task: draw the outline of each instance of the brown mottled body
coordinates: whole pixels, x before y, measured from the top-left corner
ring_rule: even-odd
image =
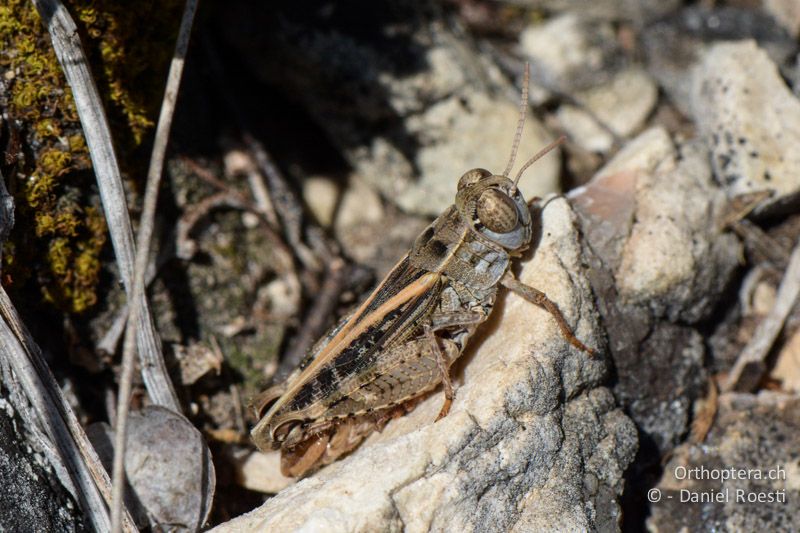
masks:
[[[522,170],[515,180],[478,168],[462,175],[454,203],[416,238],[411,250],[353,313],[344,319],[316,344],[304,362],[281,384],[264,391],[254,404],[261,419],[251,432],[254,443],[261,449],[281,449],[283,474],[298,477],[352,450],[370,433],[413,407],[417,398],[443,383],[446,398],[438,418],[446,416],[454,397],[449,375],[450,366],[462,353],[471,335],[490,313],[500,284],[551,312],[569,343],[589,353],[593,352],[575,338],[555,304],[542,293],[515,280],[509,270],[511,259],[530,246],[533,224],[527,204],[516,185]],[[524,169],[554,145],[523,165]],[[513,164],[513,153],[505,175]]]
[[[286,475],[300,475],[314,467],[328,463],[357,446],[363,438],[397,414],[404,404],[445,382],[446,402],[439,417],[446,415],[453,394],[448,375],[451,363],[462,353],[470,336],[491,312],[500,282],[520,283],[507,277],[511,258],[529,245],[533,226],[527,204],[510,179],[474,169],[461,178],[456,202],[419,235],[410,251],[356,311],[337,325],[312,351],[308,358],[284,383],[263,393],[257,406],[263,417],[252,433],[254,441],[261,449],[280,447],[283,454],[282,469]],[[498,191],[507,198],[499,209],[480,200],[488,196],[497,198]],[[549,300],[533,302],[548,307]],[[501,234],[493,230],[498,228],[509,230]]]

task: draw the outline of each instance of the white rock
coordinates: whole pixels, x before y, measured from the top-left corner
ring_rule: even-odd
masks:
[[[421,217],[417,220],[401,213],[396,209],[386,210],[380,197],[374,189],[357,176],[350,176],[349,185],[343,195],[334,225],[334,232],[346,255],[361,264],[371,266],[378,277],[393,267],[399,255],[407,251],[414,236],[428,225],[428,220]]]
[[[614,140],[613,136],[605,129],[588,113],[579,107],[568,104],[561,105],[556,113],[556,117],[570,140],[576,143],[584,149],[593,152],[606,152],[612,147]]]
[[[456,370],[457,394],[450,415],[437,423],[432,423],[444,399],[439,390],[421,403],[413,412],[394,421],[346,458],[284,490],[257,509],[216,528],[215,532],[264,531],[402,531],[581,530],[614,527],[620,511],[615,497],[622,489],[622,474],[636,449],[636,428],[618,409],[608,389],[594,388],[604,377],[604,363],[568,346],[550,315],[513,295],[504,298]],[[574,216],[564,199],[554,199],[544,210],[542,237],[538,251],[523,267],[520,279],[545,290],[556,301],[579,337],[594,347],[601,342],[591,293],[584,275]]]
[[[406,126],[421,139],[423,144],[416,153],[416,165],[420,172],[417,182],[412,184],[395,198],[398,205],[407,212],[436,216],[453,203],[459,178],[466,171],[478,167],[498,173],[503,172],[509,157],[518,119],[518,104],[508,100],[490,97],[483,93],[474,92],[462,98],[452,97],[435,104],[419,115],[409,118]],[[528,197],[541,196],[558,191],[559,156],[555,153],[540,160],[522,181],[522,187]],[[534,117],[528,115],[519,148],[516,167],[555,138]]]
[[[770,378],[781,382],[781,388],[785,391],[796,393],[800,393],[800,331],[796,331],[785,343],[781,348],[776,358],[775,366],[770,373]]]
[[[693,402],[702,394],[706,381],[703,336],[685,324],[710,316],[738,260],[736,238],[720,233],[716,216],[725,200],[724,193],[711,182],[707,147],[684,147],[681,162],[669,136],[663,128],[654,128],[643,133],[629,143],[585,186],[570,194],[581,217],[585,246],[589,251],[590,277],[601,310],[617,372],[614,387],[615,394],[648,442],[663,453],[684,439],[691,416]]]
[[[718,182],[722,184],[729,196],[762,191],[771,191],[774,195],[771,202],[790,202],[800,191],[800,113],[800,103],[785,85],[776,67],[764,51],[751,41],[717,44],[707,53],[694,74],[692,104],[694,117],[701,132],[712,147],[714,171]]]
[[[279,452],[264,453],[257,450],[247,450],[242,453],[229,453],[229,459],[234,468],[237,483],[247,489],[269,494],[274,494],[294,483],[294,479],[283,476],[280,472],[280,456]]]
[[[339,195],[339,186],[331,179],[324,176],[308,176],[303,183],[303,199],[316,220],[324,227],[329,227],[332,223]]]
[[[631,68],[618,73],[608,82],[577,93],[575,98],[581,103],[599,120],[619,136],[624,137],[633,133],[642,126],[644,122],[653,109],[657,101],[658,92],[655,84],[647,73],[638,68]]]
[[[800,3],[796,0],[763,0],[764,7],[765,11],[771,15],[795,38],[800,34]]]
[[[726,200],[722,191],[713,185],[706,148],[702,145],[686,145],[682,151],[680,159],[666,159],[659,164],[654,173],[642,173],[637,178],[635,221],[622,253],[621,263],[615,277],[620,295],[626,301],[648,305],[659,315],[665,315],[671,320],[697,321],[708,314],[716,303],[714,295],[719,294],[738,262],[741,247],[734,235],[722,232],[719,222]]]
[[[564,14],[552,18],[541,24],[529,26],[520,35],[520,53],[531,61],[533,82],[568,92],[572,88],[591,83],[591,73],[601,70],[606,61],[606,57],[615,42],[613,30],[609,23],[588,21],[575,14]]]
[[[616,21],[625,20],[635,22],[637,27],[677,9],[680,4],[680,0],[515,0],[515,4],[522,4],[544,12],[569,13],[579,13],[582,17],[592,20],[603,20]]]
[[[431,25],[414,38],[425,42],[426,57],[411,69],[405,63],[367,70],[359,75],[370,89],[369,96],[358,102],[351,102],[356,109],[326,109],[323,120],[355,171],[386,199],[397,204],[408,215],[437,216],[453,202],[458,180],[463,173],[478,166],[502,173],[509,156],[518,120],[518,98],[508,98],[517,92],[497,68],[441,25]],[[558,190],[558,158],[551,156],[537,165],[536,180],[528,181],[527,191],[540,196]],[[554,138],[530,115],[520,146],[519,157],[522,161]]]
[[[591,219],[591,223],[583,225],[589,241],[596,243],[607,267],[614,270],[618,267],[622,249],[633,223],[636,204],[636,184],[640,175],[654,172],[656,167],[664,160],[675,156],[675,150],[668,133],[661,127],[648,130],[629,142],[594,176],[589,184],[571,192],[570,196],[580,208],[581,212]]]
[[[594,180],[600,180],[613,175],[622,173],[631,174],[637,177],[644,174],[653,172],[663,161],[675,156],[674,146],[667,131],[661,127],[656,127],[645,131],[626,144],[596,175]]]
[[[343,228],[363,224],[369,224],[379,222],[383,217],[384,211],[380,197],[373,189],[356,176],[351,176],[347,187],[342,196],[340,205],[336,215],[335,228]]]
[[[734,236],[720,232],[718,218],[726,202],[724,194],[712,181],[706,148],[698,144],[684,146],[680,159],[666,131],[661,128],[654,128],[643,133],[625,146],[587,185],[571,195],[589,221],[584,227],[589,239],[607,267],[613,270],[620,298],[626,303],[646,306],[660,316],[694,322],[709,313],[733,268],[737,265],[740,245]]]
[[[392,109],[401,116],[407,115],[423,111],[425,102],[440,100],[457,91],[468,82],[459,61],[456,48],[445,46],[434,46],[426,51],[425,58],[429,70],[423,70],[404,77],[396,77],[383,73],[378,78],[387,92]]]

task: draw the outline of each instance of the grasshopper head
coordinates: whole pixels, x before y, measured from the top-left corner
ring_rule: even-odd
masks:
[[[484,169],[476,168],[465,173],[459,181],[456,199],[456,206],[462,218],[475,232],[512,252],[518,252],[528,248],[532,235],[532,224],[528,205],[517,187],[519,180],[527,168],[564,141],[564,136],[551,143],[531,158],[521,167],[513,181],[507,177],[513,168],[527,113],[530,66],[526,62],[519,119],[508,164],[502,174],[495,175]]]
[[[530,243],[532,231],[532,223],[527,203],[513,181],[504,176],[495,175],[484,169],[473,169],[464,174],[460,179],[456,199],[456,206],[463,220],[478,234],[511,251],[525,250]]]

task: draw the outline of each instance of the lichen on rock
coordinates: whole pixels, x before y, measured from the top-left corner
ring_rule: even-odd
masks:
[[[0,104],[8,113],[10,134],[20,142],[18,152],[10,154],[9,190],[16,200],[17,224],[4,248],[3,267],[10,288],[19,290],[29,282],[38,286],[43,300],[64,311],[78,313],[88,310],[96,303],[101,270],[101,255],[107,239],[105,223],[91,172],[91,164],[72,96],[54,52],[48,35],[33,4],[22,0],[10,0],[0,7],[0,71],[4,80],[0,92]],[[172,39],[153,39],[160,34],[171,38],[180,8],[177,2],[159,3],[160,17],[145,31],[134,19],[140,11],[112,2],[75,2],[68,4],[79,27],[109,113],[121,154],[131,154],[152,127],[163,84],[153,73],[165,71],[171,47],[162,45]]]

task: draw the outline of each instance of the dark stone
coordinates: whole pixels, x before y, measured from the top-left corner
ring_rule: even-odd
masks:
[[[86,530],[81,514],[76,504],[65,488],[59,482],[55,474],[44,464],[45,460],[35,452],[33,446],[26,443],[26,436],[19,431],[25,424],[11,411],[0,395],[0,531],[10,532],[37,531],[81,532]]]
[[[728,394],[720,397],[719,408],[714,426],[703,444],[680,446],[664,469],[664,476],[657,488],[661,491],[661,500],[651,506],[652,515],[647,524],[654,531],[712,531],[716,530],[757,531],[800,531],[800,494],[796,477],[800,452],[797,447],[797,436],[800,431],[800,400],[796,397],[766,392],[757,396],[746,394]],[[723,471],[731,475],[734,468],[735,479],[720,480]]]

